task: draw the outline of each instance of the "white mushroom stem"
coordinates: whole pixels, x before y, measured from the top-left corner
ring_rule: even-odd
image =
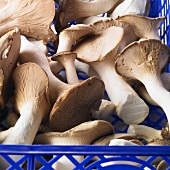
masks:
[[[159,79],[161,78],[156,75],[151,74],[149,76],[149,74],[147,75],[143,77],[142,76],[140,81],[145,85],[146,89],[151,97],[164,111],[167,117],[168,122],[170,122],[170,109],[168,100],[169,102],[170,100],[170,92],[167,91],[164,87],[161,80]],[[162,97],[159,96],[164,96]]]
[[[136,135],[137,138],[142,139],[142,138],[148,142],[150,142],[154,140],[155,139],[162,139],[161,130],[157,130],[148,126],[142,125],[130,125],[128,129],[127,133]]]
[[[56,61],[54,60],[56,60],[60,62],[64,67],[66,72],[66,76],[68,84],[74,85],[79,83],[79,78],[78,80],[77,72],[75,67],[74,62],[77,56],[77,54],[76,53],[68,52],[62,52],[55,54],[52,58],[52,60]]]
[[[20,116],[20,117],[16,123],[12,131],[11,132],[3,142],[3,144],[32,144],[32,143],[37,132],[42,120],[42,115],[40,114],[38,115],[32,112],[32,107],[30,106],[34,104],[28,103],[27,107],[23,108],[22,112],[22,116]],[[15,135],[18,134],[20,135]],[[37,130],[35,130],[36,128]]]
[[[133,124],[131,123],[137,124],[141,122],[147,117],[149,108],[146,105],[139,97],[136,93],[131,87],[131,86],[124,81],[123,78],[118,75],[115,70],[114,64],[114,60],[112,58],[110,59],[106,59],[102,61],[89,63],[97,72],[102,80],[103,80],[105,84],[105,88],[109,97],[111,101],[115,106],[116,112],[118,116],[122,118],[124,122],[128,124]]]

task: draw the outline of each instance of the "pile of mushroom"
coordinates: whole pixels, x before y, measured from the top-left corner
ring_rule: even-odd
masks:
[[[150,4],[150,0],[92,0],[88,1],[80,0],[61,0],[57,1],[49,0],[15,0],[11,1],[5,1],[0,4],[0,12],[1,16],[0,25],[0,68],[0,107],[2,111],[10,102],[12,106],[6,116],[6,120],[9,130],[0,132],[1,140],[1,144],[31,144],[80,145],[144,145],[140,139],[147,141],[147,145],[169,145],[170,135],[168,123],[162,130],[158,130],[138,124],[142,123],[147,117],[149,113],[149,107],[147,103],[161,107],[165,112],[168,122],[170,122],[170,110],[169,106],[170,96],[169,75],[163,72],[169,61],[170,51],[169,47],[161,42],[158,31],[161,22],[166,19],[166,16],[155,18],[149,18]],[[115,134],[112,123],[114,113],[129,127],[127,134]],[[75,168],[63,158],[58,163],[51,165],[55,169],[63,169],[67,170]],[[8,162],[0,159],[0,169],[5,169],[10,166]],[[46,44],[52,45],[56,52],[50,56]],[[79,80],[77,72],[82,72],[86,74],[86,80]],[[167,164],[161,160],[157,160],[154,164],[161,168]],[[65,70],[66,77],[62,77],[62,74],[58,74],[61,70]],[[10,156],[13,160],[17,161],[21,156]],[[80,161],[82,157],[76,156],[75,158]],[[104,97],[106,89],[108,98]],[[145,134],[146,130],[151,135]],[[71,25],[72,21],[77,24]],[[146,157],[141,157],[141,159],[146,159]],[[37,135],[38,130],[41,134]],[[100,15],[105,13],[104,17]],[[51,26],[54,21],[53,27]]]

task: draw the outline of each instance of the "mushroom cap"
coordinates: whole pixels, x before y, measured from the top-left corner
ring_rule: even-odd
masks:
[[[108,19],[99,20],[91,24],[89,24],[93,29],[97,31],[101,31],[113,26],[119,27],[123,28],[124,32],[124,34],[122,40],[120,44],[119,51],[120,51],[125,47],[132,42],[137,40],[138,38],[138,36],[136,35],[134,30],[130,24],[126,22],[118,20],[115,20],[111,18],[106,18]]]
[[[119,44],[121,41],[124,33],[123,28],[119,27],[112,26],[112,27],[106,29],[97,33],[90,37],[87,37],[75,46],[72,51],[77,53],[77,58],[81,61],[87,63],[89,62],[100,61],[104,60],[107,56],[111,56],[109,54],[115,51],[115,49],[117,49]]]
[[[92,34],[96,31],[93,28],[88,25],[82,24],[78,24],[76,25],[72,25],[69,27],[61,31],[59,35],[59,43],[57,51],[59,52],[64,51],[70,51],[72,46],[75,42],[81,38],[86,37],[84,36]]]
[[[148,76],[146,75],[155,75],[159,76],[162,69],[167,65],[169,61],[170,51],[169,47],[161,42],[160,40],[152,39],[146,40],[148,39],[144,40],[141,40],[137,42],[134,42],[130,44],[118,55],[116,59],[115,66],[117,73],[123,76],[124,77],[131,79],[136,79],[143,80],[141,79]]]
[[[57,100],[52,109],[50,115],[49,122],[52,129],[56,131],[61,132],[65,131],[81,123],[91,120],[92,116],[90,112],[90,110],[95,103],[103,98],[104,94],[104,85],[103,81],[95,77],[92,77],[80,83],[73,86],[62,94]]]
[[[70,22],[77,19],[84,17],[92,16],[101,14],[106,12],[110,10],[116,6],[121,1],[119,0],[104,0],[106,1],[100,0],[85,1],[79,0],[60,0],[59,5],[59,7],[56,14],[56,30],[59,31]]]
[[[34,143],[45,144],[66,145],[64,144],[73,145],[77,145],[90,144],[92,143],[99,138],[103,137],[104,136],[109,135],[114,133],[114,129],[112,125],[106,121],[100,120],[93,120],[95,121],[90,121],[82,123],[64,132],[53,132],[43,133],[36,136]]]
[[[59,61],[62,65],[63,62],[70,61],[74,61],[77,57],[77,53],[71,52],[64,51],[66,52],[61,52],[54,54],[51,58],[51,60],[55,61]]]
[[[167,18],[165,16],[154,18],[153,18],[142,16],[130,14],[126,14],[128,15],[119,16],[117,19],[128,23],[132,26],[137,36],[141,38],[146,38],[150,39],[159,38],[157,37],[159,26],[160,28],[160,23]]]
[[[20,39],[20,32],[17,27],[14,29],[8,32],[0,38],[0,78],[0,108],[4,108],[12,93],[13,89],[12,74],[14,70],[17,66],[18,56],[19,53],[21,40]]]
[[[54,18],[55,12],[55,5],[53,0],[31,0],[33,1],[27,0],[16,0],[14,1],[10,0],[6,5],[0,12],[2,17],[0,23],[1,23],[0,32],[0,36],[14,28],[17,27],[20,29],[21,33],[29,37],[33,37],[38,39],[42,39],[46,41],[54,41],[56,38],[56,36],[52,30],[51,31],[50,25],[52,22]]]
[[[41,117],[46,118],[47,118],[48,114],[50,113],[51,105],[49,101],[48,86],[48,77],[46,73],[41,67],[36,64],[29,62],[28,62],[17,67],[14,71],[12,76],[15,84],[15,89],[14,93],[15,99],[15,105],[16,109],[21,115],[24,114],[42,114],[43,116]]]

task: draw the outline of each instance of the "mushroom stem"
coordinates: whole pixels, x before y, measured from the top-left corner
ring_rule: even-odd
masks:
[[[128,129],[127,133],[136,135],[137,138],[147,140],[145,141],[150,142],[154,140],[155,139],[162,139],[161,130],[158,130],[147,126],[141,125],[130,125]]]
[[[115,106],[116,112],[119,117],[122,118],[125,123],[130,124],[137,124],[141,122],[145,119],[148,114],[148,108],[141,98],[139,97],[129,84],[124,81],[123,78],[116,73],[114,65],[114,61],[111,57],[111,59],[106,59],[102,61],[98,62],[93,62],[89,63],[97,72],[105,84],[105,88],[109,97],[111,101]],[[130,116],[129,114],[133,114],[133,117],[132,115]],[[143,110],[144,106],[146,108]]]
[[[19,118],[14,127],[10,133],[3,142],[3,144],[32,144],[32,143],[37,132],[39,127],[42,120],[42,116],[41,114],[33,113],[32,110],[33,110],[32,107],[29,107],[34,103],[28,103],[27,109],[23,108],[24,109],[22,113],[23,115]],[[30,132],[31,130],[31,134]]]
[[[169,102],[166,101],[170,101],[170,94],[164,87],[161,80],[159,79],[161,78],[156,75],[147,75],[149,76],[145,76],[142,80],[141,78],[141,82],[145,85],[146,89],[151,97],[164,111],[167,117],[168,122],[170,122],[170,111]],[[164,97],[159,97],[162,96]]]

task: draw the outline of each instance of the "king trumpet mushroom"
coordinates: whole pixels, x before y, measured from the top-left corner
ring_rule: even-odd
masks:
[[[117,57],[115,64],[116,69],[117,73],[123,77],[130,78],[128,79],[138,80],[144,84],[146,89],[151,97],[164,111],[167,117],[168,123],[170,120],[170,106],[169,108],[170,93],[164,87],[160,78],[161,69],[166,67],[165,66],[169,63],[170,50],[168,46],[164,44],[159,40],[153,39],[149,39],[151,40],[142,40],[132,43],[125,48]],[[164,97],[159,97],[162,96]]]
[[[42,121],[46,119],[47,119],[51,109],[51,105],[49,101],[48,88],[48,77],[44,70],[36,64],[32,63],[28,63],[21,65],[16,68],[13,73],[13,78],[15,86],[14,96],[15,98],[15,109],[19,112],[21,116],[20,117],[13,128],[5,139],[2,144],[32,144],[36,134]],[[19,155],[14,155],[10,156],[13,160],[17,161],[22,157]],[[1,160],[1,168],[5,169],[9,166],[8,164]]]
[[[111,101],[115,106],[117,115],[122,118],[124,122],[128,124],[133,124],[131,123],[137,124],[141,122],[145,119],[148,114],[149,108],[144,102],[136,93],[129,84],[128,84],[116,73],[114,61],[117,54],[118,49],[124,33],[123,28],[113,26],[97,33],[91,37],[86,38],[75,46],[72,51],[77,53],[77,58],[81,61],[87,63],[95,69],[105,84],[106,91]]]
[[[90,121],[82,123],[81,124],[70,129],[66,131],[61,133],[59,132],[55,132],[43,133],[36,136],[34,142],[36,144],[42,144],[61,145],[88,145],[92,144],[95,140],[104,136],[113,134],[114,133],[114,129],[112,125],[109,123],[105,121],[101,120],[93,120],[95,121]],[[59,170],[63,169],[65,170],[69,170],[74,168],[72,163],[66,158],[64,156],[54,164],[53,165],[52,167],[56,170],[58,169]],[[75,156],[76,160],[82,161],[82,156]]]
[[[94,104],[102,99],[104,94],[104,83],[99,79],[95,77],[92,77],[82,82],[75,85],[70,85],[63,82],[53,75],[49,66],[48,61],[46,56],[43,52],[38,49],[36,49],[34,44],[30,43],[23,35],[21,38],[21,47],[19,56],[19,60],[20,64],[28,62],[33,62],[39,65],[44,69],[48,76],[49,80],[49,93],[50,101],[53,106],[50,114],[49,121],[51,128],[56,131],[64,131],[69,129],[83,122],[91,120],[91,115],[90,110]]]
[[[43,120],[47,119],[51,109],[51,105],[49,101],[48,86],[48,77],[44,70],[39,66],[37,64],[31,63],[26,63],[19,66],[14,70],[13,74],[13,78],[15,85],[14,97],[15,105],[15,109],[21,115],[13,128],[13,129],[6,139],[4,140],[3,144],[32,144],[32,143],[40,125],[42,121]]]
[[[56,36],[50,28],[50,24],[52,23],[55,13],[55,5],[53,0],[11,0],[6,3],[6,4],[0,11],[1,20],[0,21],[0,36],[1,36],[12,29],[16,27],[20,29],[21,33],[27,36],[45,40],[46,42],[50,41],[54,41],[56,38]]]
[[[79,83],[75,66],[74,67],[74,62],[77,56],[76,53],[69,52],[71,51],[71,49],[72,45],[78,40],[84,36],[91,34],[93,34],[95,31],[90,26],[82,24],[77,24],[79,25],[72,26],[60,32],[59,37],[59,42],[57,50],[57,53],[50,58],[55,61],[57,61],[56,60],[62,64],[66,71],[66,75],[68,84],[72,84],[73,85]]]
[[[20,48],[20,33],[18,29],[16,28],[8,32],[0,38],[0,108],[3,109],[9,100],[13,90],[13,87],[12,74],[14,70],[17,66],[18,56]]]
[[[161,22],[167,18],[165,16],[161,17],[153,18],[142,16],[130,14],[126,14],[128,15],[119,16],[117,19],[128,23],[132,26],[137,36],[141,38],[152,39],[156,39],[160,40],[160,37],[158,32]]]
[[[100,20],[90,24],[88,25],[91,26],[96,32],[101,31],[113,26],[119,27],[123,28],[124,32],[122,39],[119,45],[119,48],[117,52],[118,53],[125,47],[132,42],[136,41],[138,38],[135,33],[132,27],[129,23],[122,21],[114,20],[111,18],[107,18],[109,19]]]
[[[146,15],[146,17],[149,13],[150,9],[150,0],[142,0],[144,1],[138,0],[125,0],[117,6],[113,11],[112,13],[108,15],[110,17],[114,19],[115,19],[119,16],[125,15],[128,14],[143,15],[141,16]]]
[[[84,17],[92,16],[101,14],[106,12],[109,11],[117,6],[122,0],[104,0],[106,1],[100,0],[87,1],[77,0],[60,0],[59,3],[59,7],[56,13],[56,23],[55,27],[58,32],[59,32],[69,23],[74,20]]]

